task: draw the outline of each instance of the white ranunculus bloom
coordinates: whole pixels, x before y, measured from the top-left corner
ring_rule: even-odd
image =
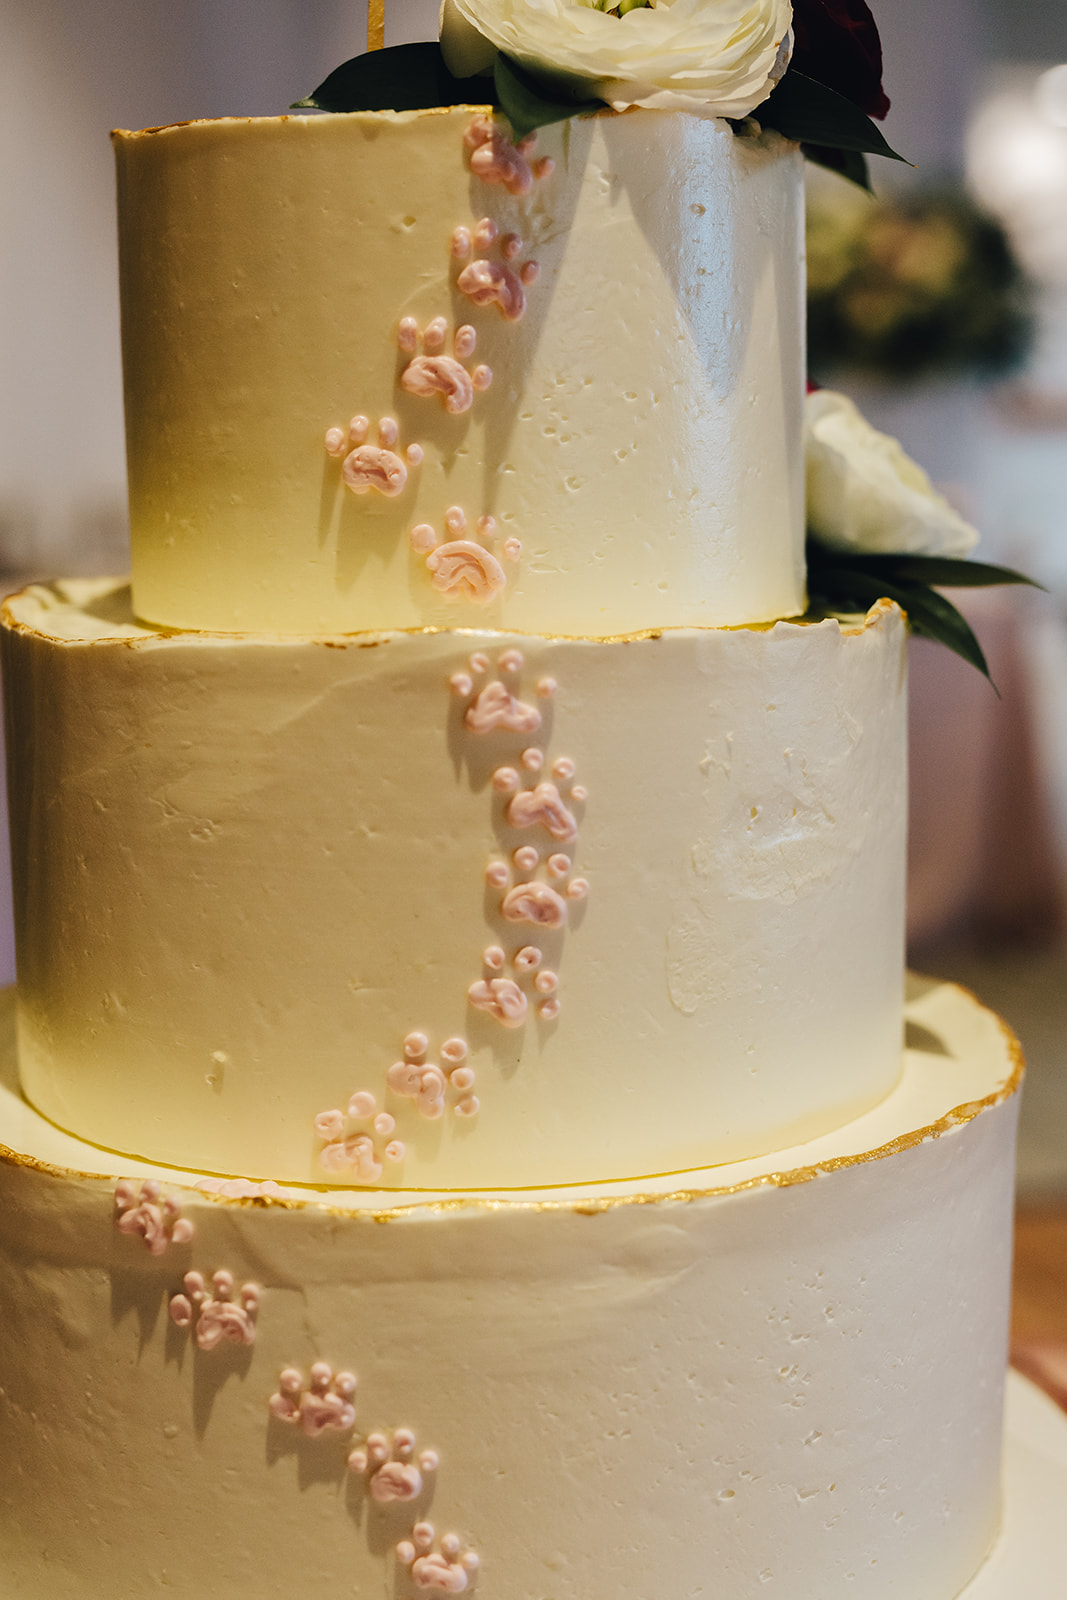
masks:
[[[805,414],[807,519],[810,530],[826,545],[872,553],[906,553],[958,557],[968,554],[979,536],[932,485],[926,473],[906,455],[898,441],[872,427],[845,395],[821,389],[807,396]]]
[[[468,76],[486,69],[497,49],[533,69],[548,70],[578,81],[590,97],[603,99],[618,111],[634,106],[687,111],[706,116],[743,118],[764,100],[788,64],[792,10],[789,0],[658,0],[654,7],[641,6],[620,17],[599,9],[589,0],[442,0],[441,43],[447,65],[456,76]]]

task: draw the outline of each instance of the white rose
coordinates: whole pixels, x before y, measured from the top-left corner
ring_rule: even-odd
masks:
[[[821,389],[807,396],[805,412],[805,443],[807,518],[810,531],[827,545],[873,553],[907,553],[959,557],[969,553],[979,536],[932,485],[926,473],[909,458],[896,440],[870,426],[846,395]]]
[[[588,97],[601,98],[618,111],[634,106],[687,111],[710,117],[743,118],[762,102],[785,70],[791,48],[791,6],[788,0],[659,0],[655,7],[641,6],[618,17],[596,7],[591,0],[442,0],[441,43],[446,63],[455,76],[470,76],[487,68],[497,48],[533,70],[551,71],[577,81]]]

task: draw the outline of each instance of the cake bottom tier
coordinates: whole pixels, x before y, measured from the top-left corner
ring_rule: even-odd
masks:
[[[248,1195],[213,1192],[219,1180],[131,1162],[61,1133],[19,1099],[9,1043],[0,1095],[0,1531],[5,1593],[15,1600],[141,1600],[163,1589],[177,1600],[344,1600],[476,1592],[484,1600],[799,1600],[950,1600],[965,1588],[993,1544],[999,1527],[1001,1424],[1007,1325],[1017,1049],[997,1019],[957,988],[915,980],[910,989],[906,1071],[891,1097],[843,1129],[787,1151],[672,1179],[466,1197],[288,1188]]]

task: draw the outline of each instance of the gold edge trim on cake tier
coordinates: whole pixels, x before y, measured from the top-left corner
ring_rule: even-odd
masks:
[[[1007,1101],[1017,1092],[1025,1073],[1025,1058],[1018,1039],[1009,1025],[963,985],[936,980],[926,980],[964,995],[995,1024],[1002,1040],[1011,1070],[1007,1078],[986,1096],[951,1108],[933,1123],[899,1136],[873,1149],[793,1168],[759,1174],[732,1185],[675,1189],[668,1192],[602,1196],[586,1195],[573,1199],[523,1200],[521,1190],[513,1191],[515,1197],[497,1198],[490,1192],[469,1191],[453,1198],[421,1201],[380,1209],[328,1205],[314,1196],[338,1192],[330,1189],[312,1189],[308,1199],[267,1196],[224,1196],[200,1189],[185,1176],[165,1180],[204,1201],[232,1206],[273,1207],[293,1211],[313,1208],[325,1215],[351,1218],[383,1224],[415,1214],[444,1214],[462,1211],[546,1211],[596,1215],[623,1206],[686,1203],[724,1197],[763,1187],[785,1188],[807,1183],[820,1176],[884,1159],[937,1138],[976,1119],[981,1113]],[[61,1179],[114,1183],[130,1173],[101,1174],[63,1167],[20,1153],[0,1143],[0,1162]],[[164,1174],[171,1170],[161,1163],[139,1162]],[[576,1185],[543,1186],[573,1189]],[[346,1192],[357,1196],[361,1191],[353,1188]]]
[[[324,112],[312,106],[303,111],[264,116],[229,116],[213,118],[195,118],[138,129],[113,128],[109,134],[112,141],[127,139],[132,140],[185,128],[202,126],[279,124],[295,121],[318,120],[324,116],[335,117],[341,116],[395,119],[434,117],[456,113],[493,114],[498,108],[488,103],[476,104],[461,103],[449,106],[416,108],[405,110],[362,110],[347,112]]]
[[[33,584],[6,597],[0,606],[0,620],[11,633],[40,638],[60,646],[78,648],[100,644],[117,644],[132,648],[147,647],[161,639],[269,641],[295,645],[311,643],[334,648],[372,648],[396,638],[447,636],[477,640],[509,637],[556,642],[603,644],[641,642],[681,633],[769,632],[781,623],[799,627],[819,626],[826,621],[836,621],[842,635],[854,637],[881,625],[884,618],[896,612],[905,615],[898,605],[887,598],[879,599],[853,621],[808,612],[745,623],[710,625],[701,623],[668,625],[614,634],[567,634],[524,630],[520,628],[429,625],[414,627],[307,634],[249,630],[199,630],[149,623],[132,616],[133,624],[146,630],[140,635],[104,634],[91,638],[69,638],[49,633],[39,626],[17,619],[10,606],[49,584]],[[63,604],[79,610],[73,600]]]

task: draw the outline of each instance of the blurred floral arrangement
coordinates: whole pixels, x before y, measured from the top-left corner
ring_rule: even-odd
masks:
[[[1028,284],[1002,228],[960,191],[929,191],[870,202],[853,189],[837,185],[809,194],[807,226],[809,370],[817,377],[844,370],[896,381],[950,375],[1002,376],[1021,364],[1030,349],[1032,329]]]

